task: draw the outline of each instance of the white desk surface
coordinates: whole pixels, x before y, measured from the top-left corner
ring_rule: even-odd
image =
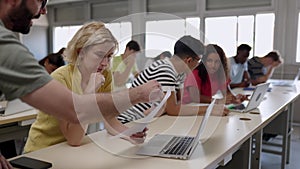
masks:
[[[108,135],[105,131],[98,132],[86,137],[82,145],[78,147],[74,147],[68,146],[65,142],[24,155],[51,162],[54,169],[80,169],[84,168],[91,169],[97,169],[102,168],[109,169],[120,168],[124,169],[145,168],[170,168],[174,169],[179,168],[189,169],[196,168],[215,168],[224,159],[230,158],[231,154],[238,150],[240,146],[256,132],[264,127],[278,115],[286,106],[297,98],[300,92],[298,85],[294,88],[282,87],[273,87],[271,92],[266,93],[266,98],[259,107],[260,114],[243,113],[235,113],[231,112],[227,117],[212,117],[209,122],[208,127],[212,130],[209,130],[212,134],[206,142],[198,145],[190,160],[183,160],[169,159],[154,157],[146,157],[134,155],[138,147],[133,145],[128,142],[121,139],[110,139]],[[202,117],[180,117],[162,116],[148,126],[149,130],[147,140],[156,133],[181,134],[188,133],[195,134],[195,127],[190,127],[195,121],[199,122]],[[240,118],[247,118],[251,120],[240,120]]]
[[[27,120],[35,119],[37,115],[37,111],[36,109],[32,109],[32,110],[25,111],[20,113],[13,114],[8,116],[0,116],[0,125],[5,124],[11,123],[18,122],[22,121]]]

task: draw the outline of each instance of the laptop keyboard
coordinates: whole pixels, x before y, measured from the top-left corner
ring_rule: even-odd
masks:
[[[187,137],[189,136],[184,137],[180,137],[174,136],[163,149],[160,153],[161,154],[179,155],[183,155],[191,143],[193,142],[194,138],[195,137]]]

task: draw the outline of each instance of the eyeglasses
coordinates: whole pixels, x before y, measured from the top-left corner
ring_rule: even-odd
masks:
[[[198,57],[200,56],[196,57],[192,57],[193,59],[194,60],[198,62],[199,64],[201,61],[201,57],[203,56]]]

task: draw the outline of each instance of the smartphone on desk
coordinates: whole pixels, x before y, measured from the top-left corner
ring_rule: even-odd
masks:
[[[52,165],[52,164],[48,162],[32,158],[23,156],[24,157],[20,157],[16,159],[10,161],[11,165],[14,167],[22,169],[47,169],[53,166]]]

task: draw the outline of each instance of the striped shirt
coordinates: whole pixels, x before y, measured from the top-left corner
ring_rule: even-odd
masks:
[[[148,82],[148,81],[152,80],[156,80],[161,84],[163,92],[169,90],[173,91],[178,92],[183,85],[184,79],[184,74],[178,74],[175,69],[173,65],[169,60],[167,57],[165,60],[159,60],[154,62],[148,67],[142,71],[139,75],[134,81],[132,85],[132,87],[136,87]],[[119,115],[117,119],[123,123],[125,123],[145,117],[144,112],[146,110],[150,109],[152,104],[150,103],[138,103]],[[160,103],[156,102],[153,104],[156,106]]]
[[[256,79],[261,76],[265,75],[266,71],[266,69],[263,64],[259,61],[259,57],[254,57],[249,60],[248,61],[248,71],[251,79],[255,80]]]

